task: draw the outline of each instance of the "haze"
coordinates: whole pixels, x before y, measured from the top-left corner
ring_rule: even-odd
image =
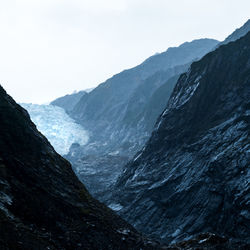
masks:
[[[0,84],[19,102],[45,103],[75,90],[81,90],[95,86],[124,69],[132,67],[140,63],[148,57],[158,52],[164,51],[171,46],[177,46],[183,42],[205,37],[222,40],[234,30],[244,24],[249,19],[250,0],[174,0],[66,0],[9,0],[0,2]]]

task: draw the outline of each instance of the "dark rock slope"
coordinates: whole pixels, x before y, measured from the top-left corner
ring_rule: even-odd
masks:
[[[124,249],[153,249],[154,245],[143,238],[128,224],[103,205],[92,198],[74,174],[69,163],[55,152],[45,137],[37,131],[36,127],[30,120],[28,113],[18,105],[14,101],[0,86],[0,208],[0,249]]]
[[[205,56],[199,61],[192,64],[188,72],[181,75],[165,110],[158,120],[154,132],[144,148],[125,168],[116,185],[114,198],[112,206],[121,207],[120,214],[130,222],[138,229],[150,235],[160,237],[166,242],[174,242],[179,240],[188,239],[199,232],[211,232],[219,234],[234,240],[250,243],[250,110],[250,32],[245,37],[221,47]]]

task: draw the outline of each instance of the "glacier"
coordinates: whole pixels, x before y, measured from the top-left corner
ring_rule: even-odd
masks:
[[[20,105],[27,110],[32,120],[35,124],[40,132],[45,135],[54,148],[58,153],[62,155],[66,155],[69,151],[70,147],[73,143],[77,143],[81,145],[87,144],[89,138],[88,133],[82,126],[78,124],[71,118],[68,115],[62,108],[56,106],[50,105],[29,104],[25,103],[21,103]]]

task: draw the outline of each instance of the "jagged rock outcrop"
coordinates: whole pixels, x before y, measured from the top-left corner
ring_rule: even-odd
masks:
[[[250,240],[250,134],[250,32],[247,35],[236,41],[222,46],[208,54],[199,61],[192,64],[188,72],[180,76],[165,110],[158,120],[153,133],[146,145],[124,169],[114,189],[114,194],[112,206],[120,207],[120,214],[138,229],[152,236],[161,237],[163,241],[172,243],[181,240],[188,239],[201,232],[212,232],[243,243],[236,243],[237,249],[248,249]]]
[[[0,211],[0,249],[125,249],[153,249],[159,248],[154,243],[147,240],[137,233],[134,228],[120,218],[111,210],[92,198],[84,186],[77,178],[73,172],[70,163],[56,153],[45,137],[37,131],[28,114],[21,106],[17,105],[11,97],[7,95],[0,85]]]

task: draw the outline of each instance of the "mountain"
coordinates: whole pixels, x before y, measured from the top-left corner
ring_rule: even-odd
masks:
[[[67,161],[56,153],[45,137],[39,132],[31,121],[28,113],[11,98],[0,85],[0,205],[0,249],[156,249],[160,249],[156,244],[144,238],[131,226],[102,204],[92,198],[84,186],[76,177]]]
[[[201,232],[211,232],[226,237],[236,244],[232,249],[249,249],[250,243],[250,144],[250,31],[247,35],[236,41],[222,46],[205,56],[199,62],[194,62],[186,73],[181,75],[168,102],[167,107],[158,120],[152,135],[146,145],[123,170],[114,188],[113,197],[110,206],[119,208],[119,214],[131,223],[138,229],[149,235],[162,238],[164,242],[172,243],[182,240],[188,239]]]
[[[237,29],[231,34],[222,42],[218,45],[223,45],[228,43],[231,42],[235,41],[240,38],[246,35],[250,30],[250,18],[243,26]]]
[[[225,246],[225,239],[211,234],[202,234],[189,241],[180,242],[174,246],[162,246],[141,236],[134,228],[120,218],[109,209],[91,197],[83,185],[75,176],[68,162],[55,152],[45,137],[39,132],[31,121],[27,112],[12,99],[0,85],[0,214],[0,249],[83,249],[142,249],[191,249],[198,246],[208,249],[214,246]]]
[[[66,95],[62,97],[60,97],[51,102],[50,104],[56,106],[63,108],[66,112],[68,112],[72,111],[75,106],[79,101],[82,97],[83,96],[85,95],[90,91],[88,90],[84,91],[81,91],[71,94]]]
[[[108,143],[108,145],[99,147],[98,151],[111,152],[118,149],[118,144],[121,151],[135,152],[135,147],[130,148],[127,144],[134,144],[130,140],[134,135],[133,127],[126,126],[126,122],[131,122],[129,115],[131,102],[142,107],[148,98],[144,98],[142,105],[141,100],[136,93],[141,93],[140,87],[144,88],[145,84],[149,86],[146,93],[149,97],[155,89],[163,84],[170,78],[177,74],[185,72],[191,62],[203,56],[218,44],[217,40],[205,39],[200,39],[189,43],[185,43],[176,48],[169,48],[166,52],[150,57],[140,65],[131,69],[122,72],[114,76],[98,86],[88,95],[82,97],[70,114],[80,123],[84,125],[92,134],[91,140],[103,144]],[[132,132],[128,131],[131,127]],[[142,135],[144,131],[140,131]],[[123,141],[124,137],[127,139]]]
[[[89,141],[86,145],[82,146],[74,144],[70,151],[65,157],[72,163],[77,175],[86,185],[88,189],[94,197],[104,202],[112,187],[122,170],[122,166],[141,148],[150,136],[155,123],[158,116],[162,113],[179,75],[187,70],[192,61],[200,58],[215,47],[219,41],[208,39],[201,39],[185,43],[175,48],[170,48],[165,52],[156,55],[149,58],[140,65],[131,69],[122,72],[114,76],[98,86],[93,91],[86,95],[82,96],[80,100],[69,114],[74,119],[88,131],[89,137]],[[109,176],[108,181],[98,181],[97,177],[103,174]]]
[[[124,119],[124,124],[128,127],[136,127],[138,131],[146,133],[145,138],[150,135],[159,116],[162,112],[166,106],[169,98],[180,75],[179,73],[175,75],[169,79],[168,76],[165,72],[157,72],[156,74],[146,80],[144,84],[137,89],[131,98],[129,103],[127,109],[126,115]],[[183,66],[183,71],[188,69],[188,66]],[[138,141],[142,136],[138,132]],[[165,83],[163,79],[168,79],[168,80]],[[162,84],[157,84],[160,82]],[[138,99],[140,100],[138,104]]]

